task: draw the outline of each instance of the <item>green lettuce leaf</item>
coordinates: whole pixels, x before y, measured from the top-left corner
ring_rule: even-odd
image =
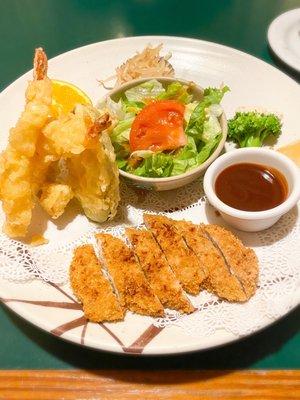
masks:
[[[219,135],[214,138],[214,139],[207,143],[203,145],[198,152],[196,159],[197,159],[197,165],[199,165],[206,161],[213,152],[219,143],[221,138],[221,135]]]
[[[153,177],[157,178],[158,177],[167,177],[171,175],[171,171],[173,166],[173,159],[171,155],[166,153],[157,153],[145,159],[140,165],[140,166],[130,172],[136,175],[140,176]]]
[[[132,102],[144,102],[145,99],[153,98],[157,98],[157,96],[165,92],[165,90],[160,82],[155,79],[153,79],[131,88],[126,91],[125,90],[125,95],[126,99]]]
[[[120,161],[129,157],[130,153],[129,138],[131,126],[134,119],[134,117],[120,121],[114,128],[110,136],[116,155],[118,166]],[[122,168],[124,168],[124,164],[123,166]]]
[[[158,178],[159,177],[166,177],[179,175],[203,163],[211,154],[215,149],[221,139],[221,135],[219,135],[207,144],[203,144],[198,152],[194,139],[190,137],[188,139],[188,144],[177,152],[173,153],[165,153],[163,152],[151,154],[147,154],[147,158],[143,160],[137,168],[133,169],[127,166],[126,171],[139,176],[152,177]]]
[[[156,99],[159,100],[165,100],[169,99],[176,100],[185,104],[187,104],[191,102],[193,98],[193,95],[189,94],[188,91],[189,87],[187,85],[183,85],[179,82],[177,81],[170,84],[169,84],[164,92],[158,95]]]
[[[230,89],[226,86],[221,89],[213,88],[209,88],[204,90],[204,96],[202,101],[197,105],[192,113],[187,127],[185,133],[189,136],[193,137],[197,145],[200,141],[207,141],[212,139],[220,133],[220,129],[216,129],[214,129],[214,135],[210,130],[208,137],[204,135],[204,140],[203,139],[204,126],[206,129],[206,132],[211,129],[212,121],[210,126],[207,125],[205,126],[205,123],[210,115],[209,114],[209,107],[215,104],[219,104],[222,99],[224,94]],[[216,124],[213,125],[216,128]]]
[[[127,118],[135,116],[140,112],[145,105],[143,102],[133,101],[129,101],[124,95],[124,97],[120,99],[120,100],[122,107],[122,111],[124,112],[125,118]]]
[[[121,121],[114,127],[112,132],[111,134],[111,138],[112,142],[118,142],[129,141],[129,136],[132,123],[133,123],[134,117],[130,117],[132,118],[125,119]]]

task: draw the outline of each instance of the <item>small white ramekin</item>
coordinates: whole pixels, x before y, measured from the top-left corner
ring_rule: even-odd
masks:
[[[218,210],[226,222],[236,228],[243,231],[254,232],[263,230],[268,228],[278,221],[281,216],[286,213],[296,205],[300,198],[300,169],[288,157],[274,150],[258,148],[243,148],[230,151],[217,158],[209,167],[206,172],[204,178],[204,190],[210,204]],[[215,182],[217,177],[223,170],[229,166],[238,163],[255,163],[268,166],[275,168],[285,176],[288,184],[288,195],[285,201],[281,204],[269,210],[254,212],[244,211],[233,208],[221,201],[217,196],[215,192]]]

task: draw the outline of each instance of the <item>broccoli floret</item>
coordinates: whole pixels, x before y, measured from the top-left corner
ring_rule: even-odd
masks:
[[[228,123],[228,137],[239,143],[240,147],[260,147],[268,136],[272,135],[277,138],[280,134],[282,125],[280,119],[276,115],[272,114],[266,114],[254,111],[250,112],[237,112],[235,116]]]

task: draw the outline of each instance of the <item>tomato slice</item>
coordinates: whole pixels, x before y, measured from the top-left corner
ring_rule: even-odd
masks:
[[[150,150],[155,151],[172,150],[185,145],[187,142],[187,138],[184,132],[183,124],[184,118],[184,105],[174,100],[158,100],[160,101],[155,101],[148,105],[138,114],[133,122],[130,133],[130,148],[131,152],[139,150]]]

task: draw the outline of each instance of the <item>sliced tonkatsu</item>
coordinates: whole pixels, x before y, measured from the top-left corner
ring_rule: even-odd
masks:
[[[176,222],[164,216],[156,215],[144,214],[144,221],[146,225],[152,232],[155,238],[163,251],[170,266],[185,291],[191,294],[198,294],[201,286],[207,277],[207,272],[204,267],[200,263],[194,252],[187,246],[184,240],[176,228]]]
[[[169,265],[161,249],[150,231],[128,228],[126,230],[126,234],[130,241],[138,258],[145,275],[151,287],[163,305],[168,308],[177,310],[183,313],[190,313],[194,311],[194,308],[189,300],[186,296],[178,280]]]
[[[121,304],[131,311],[139,314],[153,316],[164,316],[164,310],[162,305],[147,281],[143,272],[132,250],[120,239],[108,234],[101,233],[96,235],[103,257],[105,265],[111,277],[120,298]]]
[[[71,286],[75,295],[82,303],[85,316],[90,320],[95,322],[123,320],[124,316],[124,310],[113,291],[113,290],[109,282],[104,276],[102,272],[101,265],[95,253],[92,245],[83,245],[75,249],[73,259],[69,270]]]
[[[177,229],[184,238],[188,246],[194,251],[200,262],[208,272],[208,278],[205,282],[205,288],[220,297],[229,301],[245,301],[247,297],[242,285],[235,275],[231,270],[225,260],[223,255],[217,246],[215,246],[204,229],[204,226],[194,225],[193,223],[185,221],[178,221],[176,224]]]
[[[245,300],[248,300],[256,291],[258,280],[258,260],[254,250],[245,247],[241,241],[229,231],[224,228],[217,225],[203,225],[203,228],[208,237],[221,254],[224,259],[225,264],[226,264],[231,275],[235,276],[243,290],[245,295]]]

